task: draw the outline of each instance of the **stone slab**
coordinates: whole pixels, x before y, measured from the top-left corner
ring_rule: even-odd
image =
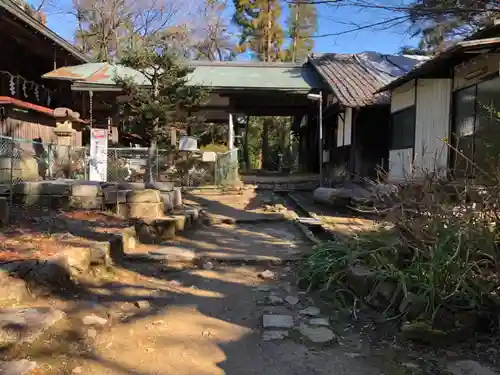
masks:
[[[335,338],[335,334],[329,329],[325,327],[321,326],[309,326],[305,324],[301,324],[299,328],[300,333],[309,341],[315,343],[327,343],[333,341]]]
[[[0,374],[5,375],[24,375],[28,374],[37,367],[37,363],[33,361],[30,361],[26,359],[22,359],[15,361],[0,361]]]
[[[197,258],[195,251],[183,248],[172,246],[162,247],[154,251],[149,252],[150,256],[158,260],[169,262],[194,262]]]
[[[41,307],[37,308],[8,308],[0,309],[0,347],[3,348],[25,344],[32,344],[50,327],[64,317],[65,315],[62,311],[48,307]]]
[[[293,327],[294,323],[293,317],[288,315],[272,315],[266,314],[268,315],[263,315],[263,325],[264,329],[288,329]]]

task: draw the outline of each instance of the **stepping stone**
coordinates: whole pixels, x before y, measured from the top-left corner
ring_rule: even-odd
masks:
[[[273,272],[269,270],[265,270],[267,271],[260,272],[258,275],[259,278],[266,280],[272,280],[276,279],[276,274]]]
[[[309,341],[313,343],[327,343],[333,341],[335,338],[335,334],[329,329],[325,327],[314,327],[303,324],[301,324],[299,328],[300,333]]]
[[[469,360],[462,360],[451,363],[447,366],[447,371],[454,375],[497,375],[499,374],[475,361]]]
[[[260,285],[255,288],[256,291],[263,292],[269,292],[271,290],[270,286],[266,285]]]
[[[294,324],[294,321],[292,316],[286,315],[263,315],[263,327],[266,329],[283,329],[292,328]]]
[[[299,311],[299,314],[309,316],[316,316],[320,314],[320,312],[319,308],[315,307],[309,307],[305,309]]]
[[[5,375],[23,375],[27,374],[33,370],[37,367],[37,362],[31,361],[24,359],[16,361],[0,361],[0,374]]]
[[[293,306],[294,305],[298,304],[299,302],[299,298],[294,296],[287,296],[285,299],[285,301],[289,304]]]
[[[262,340],[265,341],[281,340],[289,336],[289,335],[288,331],[275,330],[272,330],[268,331],[264,331],[262,335]]]
[[[323,318],[312,318],[309,320],[309,324],[313,326],[329,326],[330,324],[328,320],[329,319]]]

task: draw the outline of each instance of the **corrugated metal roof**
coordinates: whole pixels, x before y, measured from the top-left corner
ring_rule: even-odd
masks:
[[[385,92],[377,93],[382,87],[411,70],[411,69],[421,61],[412,57],[385,55],[373,52],[366,52],[358,54],[326,54],[316,57],[308,59],[330,87],[334,94],[342,105],[350,107],[359,107],[378,104],[388,104],[390,99],[390,94]]]
[[[188,84],[194,86],[199,86],[212,88],[233,90],[238,89],[269,90],[284,91],[307,92],[314,88],[321,88],[322,83],[319,76],[309,64],[272,63],[240,62],[191,62],[189,63],[195,70],[190,74]]]
[[[79,84],[86,84],[115,87],[116,85],[116,77],[125,78],[132,78],[136,85],[146,85],[150,84],[148,79],[140,72],[134,69],[117,64],[101,63],[88,63],[74,66],[62,67],[47,73],[42,76],[42,78],[49,79],[57,79],[73,81]]]

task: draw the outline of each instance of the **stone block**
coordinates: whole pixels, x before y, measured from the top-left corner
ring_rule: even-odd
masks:
[[[95,184],[90,184],[77,182],[72,185],[71,186],[71,195],[73,196],[84,197],[97,197],[102,195],[102,190],[100,186]]]
[[[0,227],[4,227],[4,226],[8,225],[9,221],[10,213],[10,207],[8,199],[3,197],[0,197]]]
[[[174,198],[175,192],[171,191],[167,192],[161,192],[161,198],[164,205],[164,211],[165,213],[169,213],[173,210],[174,206]]]
[[[71,185],[69,182],[51,181],[38,181],[34,182],[21,182],[14,185],[14,193],[22,194],[27,195],[63,195],[67,196],[71,195]]]
[[[110,242],[96,242],[91,245],[89,251],[89,259],[90,265],[101,265],[106,266],[111,264],[111,246]]]
[[[155,203],[162,202],[159,190],[148,189],[143,190],[139,190],[137,191],[133,190],[128,192],[126,198],[128,203]]]
[[[148,218],[157,218],[163,216],[163,203],[119,203],[117,211],[118,216],[125,218],[139,218],[143,217]]]
[[[135,227],[129,227],[124,230],[121,235],[122,235],[124,251],[126,252],[132,250],[134,250],[136,246],[136,234]]]
[[[174,190],[175,186],[175,184],[171,182],[160,182],[156,181],[154,182],[146,183],[145,188],[148,189],[154,189],[158,190],[162,192],[170,192]]]
[[[183,204],[182,199],[182,191],[180,187],[175,187],[173,191],[174,192],[173,197],[172,203],[174,208],[181,208]]]
[[[365,297],[369,295],[373,288],[376,282],[376,273],[360,265],[356,265],[349,268],[346,273],[346,280],[347,284],[358,297]]]
[[[176,232],[182,232],[188,228],[190,227],[190,222],[191,224],[190,217],[187,215],[172,215],[168,218],[174,219],[175,221],[175,228]]]
[[[104,191],[104,200],[105,204],[127,203],[127,194],[132,191],[130,190],[115,190],[117,189],[112,187],[110,188],[106,188]]]
[[[176,231],[176,220],[171,218],[167,218],[163,219],[140,219],[135,222],[135,230],[138,240],[143,243],[161,243],[171,239],[175,237]]]
[[[90,210],[101,210],[103,206],[103,197],[99,196],[95,197],[85,196],[70,196],[69,199],[69,204],[70,208]]]
[[[49,207],[53,209],[69,210],[71,209],[70,196],[64,195],[50,195],[49,198]]]

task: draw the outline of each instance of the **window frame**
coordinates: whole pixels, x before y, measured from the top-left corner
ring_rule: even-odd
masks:
[[[390,122],[390,141],[389,150],[394,151],[398,150],[413,149],[413,151],[415,147],[416,127],[416,105],[414,104],[404,108],[391,113]],[[413,136],[411,145],[400,147],[394,147],[394,142],[393,140],[395,124],[394,117],[403,113],[403,112],[407,112],[412,114],[413,118],[412,125],[412,132]]]

